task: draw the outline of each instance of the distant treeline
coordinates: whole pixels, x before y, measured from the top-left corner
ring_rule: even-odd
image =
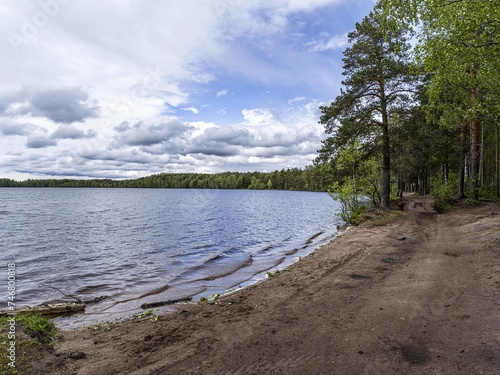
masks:
[[[212,174],[190,173],[161,173],[142,178],[129,180],[95,179],[88,180],[76,179],[30,179],[23,181],[17,181],[10,179],[0,179],[0,187],[54,187],[77,188],[183,188],[216,189],[294,190],[309,191],[327,191],[333,182],[333,177],[331,173],[327,173],[328,165],[310,166],[303,169],[294,168],[267,173],[261,172],[228,172]]]

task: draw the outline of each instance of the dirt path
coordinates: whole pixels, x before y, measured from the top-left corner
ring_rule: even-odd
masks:
[[[57,349],[64,363],[50,374],[132,374],[136,375],[165,374],[330,374],[500,374],[500,205],[491,203],[472,208],[458,208],[450,213],[438,215],[432,211],[430,198],[407,198],[404,216],[395,223],[380,227],[363,226],[354,228],[275,278],[221,299],[215,304],[186,305],[156,321],[134,322],[68,332],[65,341]]]

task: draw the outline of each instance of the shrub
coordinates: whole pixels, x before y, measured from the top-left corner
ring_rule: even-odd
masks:
[[[435,180],[431,189],[431,194],[435,199],[434,205],[434,209],[438,212],[443,212],[449,210],[455,202],[458,189],[458,179],[454,176],[445,182],[441,180]]]
[[[329,195],[335,200],[339,202],[341,206],[341,210],[338,215],[345,223],[351,223],[351,219],[353,215],[361,206],[358,195],[355,191],[354,185],[350,182],[346,183],[341,186],[338,182],[335,182],[329,191]]]

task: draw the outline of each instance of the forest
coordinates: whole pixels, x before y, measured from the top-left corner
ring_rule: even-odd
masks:
[[[263,172],[226,172],[213,174],[191,173],[161,173],[137,179],[129,180],[95,179],[86,180],[78,179],[30,179],[23,181],[17,181],[10,179],[0,179],[0,187],[53,187],[104,188],[183,188],[216,189],[296,190],[305,191],[327,191],[333,182],[333,174],[329,164],[309,166],[304,169],[295,168],[267,173]]]
[[[438,206],[444,209],[460,198],[473,203],[481,199],[499,199],[500,41],[500,0],[379,0],[372,12],[359,22],[348,36],[349,46],[344,50],[342,90],[332,103],[321,107],[320,123],[324,126],[327,136],[313,164],[303,169],[296,168],[270,172],[228,172],[212,174],[179,173],[173,174],[162,173],[133,180],[81,180],[59,179],[17,181],[0,178],[0,187],[91,187],[172,188],[275,189],[327,191],[350,211],[356,211],[369,200],[372,205],[386,207],[405,191],[435,195]]]
[[[499,165],[500,19],[500,0],[380,0],[370,14],[364,18],[348,36],[350,45],[344,52],[342,92],[330,105],[321,107],[322,115],[320,120],[328,136],[319,152],[317,163],[330,163],[338,176],[331,188],[335,197],[341,200],[348,211],[356,210],[360,205],[359,196],[370,196],[373,205],[387,207],[392,199],[407,191],[435,195],[437,209],[445,209],[457,199],[463,199],[472,204],[480,199],[499,199]]]

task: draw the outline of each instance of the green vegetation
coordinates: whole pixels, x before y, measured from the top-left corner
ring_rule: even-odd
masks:
[[[15,315],[15,337],[12,336],[11,325],[9,320],[14,316],[4,316],[0,317],[0,342],[1,346],[0,359],[0,367],[5,375],[16,374],[33,374],[40,373],[43,368],[50,364],[45,362],[48,353],[52,352],[55,344],[60,337],[54,325],[50,319],[38,315],[22,314]],[[9,355],[10,342],[15,342],[15,367],[9,365],[12,361]]]
[[[447,181],[437,180],[434,184],[431,191],[432,195],[435,197],[434,208],[437,212],[443,212],[449,210],[456,201],[457,194],[458,188],[458,179],[455,175]]]
[[[401,108],[409,104],[413,99],[412,94],[416,77],[413,73],[409,53],[410,47],[402,30],[395,30],[388,34],[383,27],[381,12],[373,11],[362,22],[356,24],[356,29],[348,35],[351,46],[344,51],[344,73],[345,79],[342,83],[345,88],[337,98],[328,106],[321,107],[322,115],[320,121],[325,127],[326,134],[332,134],[323,144],[320,154],[320,160],[337,159],[342,158],[341,150],[359,153],[355,160],[367,160],[371,154],[378,153],[381,164],[381,180],[380,203],[381,207],[387,207],[390,201],[391,177],[392,121],[399,113]]]
[[[380,7],[384,16],[384,26],[388,31],[404,28],[408,30],[413,28],[418,40],[415,58],[428,78],[425,87],[425,93],[427,100],[419,105],[424,109],[428,126],[445,130],[447,139],[442,150],[442,181],[448,181],[449,162],[453,163],[458,175],[457,199],[467,197],[472,201],[476,201],[482,193],[499,199],[499,116],[500,102],[499,98],[500,78],[500,8],[498,0],[439,0],[435,1],[417,0],[380,0]],[[429,171],[429,175],[437,180],[439,175],[437,171]]]
[[[342,92],[330,105],[321,107],[322,115],[320,120],[328,136],[319,152],[315,165],[330,164],[335,181],[329,189],[332,196],[342,204],[343,221],[357,223],[362,216],[360,200],[369,199],[372,206],[388,207],[392,199],[400,197],[403,192],[414,192],[424,195],[430,192],[436,197],[436,210],[441,211],[448,210],[455,201],[466,198],[466,203],[473,204],[480,199],[499,199],[500,93],[500,8],[498,0],[379,0],[373,11],[359,23],[349,37],[350,45],[344,52],[344,78]],[[407,41],[411,36],[418,40],[416,48],[411,48]]]
[[[210,304],[218,304],[218,302],[220,298],[221,297],[219,293],[216,293],[208,297],[202,297],[200,298],[200,302],[204,302]]]
[[[154,311],[152,309],[139,313],[137,313],[133,315],[135,318],[142,319],[147,317],[151,317],[154,316]]]
[[[366,208],[365,206],[362,206],[360,207],[354,211],[352,213],[349,218],[349,223],[353,225],[359,225],[361,222],[362,218],[362,214],[365,212]]]
[[[386,211],[388,210],[377,210],[374,214],[370,214],[365,211],[360,217],[360,222],[363,222],[369,220],[369,225],[375,227],[380,226],[384,226],[394,222],[401,217],[403,213],[402,211],[394,210]]]
[[[59,179],[43,179],[39,180],[29,179],[25,181],[16,181],[9,179],[0,179],[0,187],[57,187],[98,188],[187,188],[210,189],[254,189],[316,191],[326,191],[333,182],[333,178],[329,165],[317,165],[301,169],[295,168],[267,173],[261,172],[228,172],[212,174],[184,173],[163,173],[132,180],[95,179],[91,180]]]
[[[267,277],[269,278],[273,278],[284,272],[288,272],[291,270],[289,269],[286,269],[282,270],[270,271],[266,272]]]

